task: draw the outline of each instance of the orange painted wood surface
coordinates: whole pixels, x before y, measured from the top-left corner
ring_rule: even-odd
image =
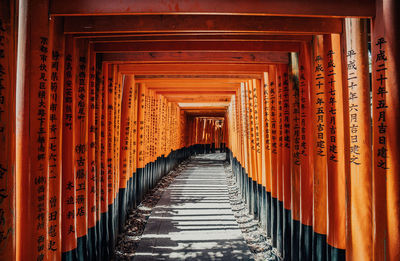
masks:
[[[14,260],[16,257],[16,250],[17,236],[15,228],[16,226],[16,205],[18,194],[15,185],[17,183],[15,166],[16,162],[16,147],[15,138],[16,126],[15,122],[16,114],[16,106],[15,102],[16,92],[16,48],[15,28],[13,25],[16,19],[15,14],[16,7],[14,3],[9,1],[0,1],[1,10],[0,11],[0,106],[0,149],[0,187],[0,216],[1,220],[0,225],[0,259],[7,260]]]
[[[363,1],[359,0],[352,2],[342,0],[332,3],[331,2],[323,3],[315,0],[311,1],[287,1],[283,2],[279,1],[257,2],[239,1],[234,5],[229,2],[223,2],[216,6],[213,1],[195,1],[183,2],[177,1],[165,3],[159,0],[155,0],[139,3],[133,6],[126,0],[114,4],[104,1],[100,1],[95,3],[89,2],[83,6],[80,1],[75,0],[68,4],[63,2],[53,1],[52,6],[51,13],[62,15],[105,14],[146,14],[150,13],[163,14],[190,13],[198,13],[207,14],[211,13],[246,14],[257,14],[281,15],[328,16],[353,16],[370,17],[374,15],[374,1]]]
[[[396,70],[398,63],[399,51],[396,43],[398,27],[398,19],[390,8],[397,8],[399,4],[394,1],[377,1],[376,10],[377,17],[372,20],[371,52],[372,60],[372,102],[373,168],[373,252],[374,260],[384,259],[391,260],[397,260],[400,256],[399,240],[400,226],[400,210],[399,206],[400,198],[400,193],[398,188],[400,183],[398,154],[399,156],[399,141],[398,134],[399,121],[398,117],[399,109],[399,76]]]
[[[49,69],[51,73],[50,78],[48,83],[50,96],[49,101],[49,177],[48,181],[49,195],[49,211],[48,240],[47,244],[49,250],[48,259],[60,259],[62,252],[62,164],[62,145],[63,101],[63,92],[61,91],[64,84],[64,46],[65,40],[62,31],[62,18],[58,18],[51,21],[49,27],[49,53],[51,53],[48,58],[51,62],[51,66]]]
[[[301,139],[301,153],[300,176],[301,182],[300,186],[301,194],[300,200],[301,216],[301,223],[308,226],[312,226],[313,222],[313,205],[309,203],[313,196],[313,190],[314,170],[313,166],[314,156],[314,148],[312,132],[313,128],[309,128],[309,124],[312,120],[312,111],[313,107],[311,99],[311,83],[312,77],[311,70],[311,46],[307,44],[303,44],[299,56],[299,81],[300,95]]]
[[[63,124],[62,137],[63,141],[62,152],[63,157],[62,174],[62,194],[64,198],[62,202],[62,251],[67,252],[76,248],[77,244],[76,239],[77,241],[75,214],[75,205],[76,197],[75,190],[76,182],[74,168],[74,161],[75,157],[73,144],[75,139],[75,134],[74,130],[75,126],[75,101],[74,97],[76,90],[75,80],[73,82],[73,76],[76,69],[74,58],[74,40],[70,37],[66,37],[65,40],[64,86],[63,105]]]
[[[314,171],[313,194],[313,227],[314,231],[322,235],[326,235],[327,227],[327,201],[326,180],[327,158],[326,137],[327,133],[326,126],[327,121],[325,105],[326,101],[325,95],[326,91],[326,83],[324,73],[324,61],[323,36],[319,35],[314,37],[313,44],[312,82],[311,89],[312,117],[312,121],[313,141],[311,145],[313,147],[314,159],[313,165]]]
[[[344,151],[349,145],[345,135],[345,115],[344,88],[342,78],[342,58],[340,44],[340,35],[335,34],[324,35],[324,57],[325,79],[325,104],[326,118],[327,176],[327,208],[328,212],[327,227],[327,243],[335,248],[342,249],[346,249],[345,230],[346,210],[345,202],[346,186],[345,181],[346,173],[348,170],[348,161]]]
[[[300,184],[301,158],[301,124],[300,101],[299,70],[299,59],[298,54],[291,53],[289,68],[289,102],[290,138],[290,173],[289,171],[290,178],[290,190],[291,206],[288,208],[292,210],[292,218],[296,221],[300,221],[300,210],[301,188]]]

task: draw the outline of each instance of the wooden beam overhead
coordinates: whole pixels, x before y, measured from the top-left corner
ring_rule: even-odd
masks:
[[[336,18],[295,17],[267,16],[242,16],[220,15],[139,15],[137,16],[76,16],[66,17],[64,23],[64,31],[68,34],[91,33],[134,33],[175,32],[253,32],[276,33],[278,32],[285,33],[319,34],[330,33],[342,33],[342,19]]]
[[[268,68],[268,64],[199,64],[191,63],[189,64],[122,64],[118,66],[120,72],[125,73],[133,73],[138,75],[142,75],[149,74],[153,75],[162,74],[160,75],[169,74],[175,74],[178,72],[181,74],[199,74],[209,72],[213,74],[217,74],[221,73],[226,74],[236,74],[257,73],[261,73],[266,72]]]
[[[175,79],[171,78],[173,79],[144,79],[141,81],[147,84],[145,85],[150,87],[154,86],[169,87],[173,87],[180,88],[178,87],[197,86],[212,86],[217,85],[226,87],[230,86],[234,86],[241,85],[239,84],[247,79],[233,78],[213,78],[207,79],[209,78],[199,79],[178,79],[180,78]]]
[[[78,34],[78,38],[90,38],[92,42],[136,42],[134,41],[143,42],[154,42],[177,41],[269,41],[267,42],[275,41],[298,42],[308,42],[312,40],[312,35],[265,35],[243,34],[233,34],[229,35],[213,34],[163,34],[153,35],[121,34],[116,34],[98,35],[88,34],[83,36]]]
[[[210,52],[215,51],[244,52],[243,51],[259,52],[266,51],[299,52],[299,43],[295,42],[271,41],[273,42],[261,41],[166,41],[164,42],[126,42],[94,43],[94,51],[102,53],[117,52],[117,53],[126,52],[154,52],[177,51],[206,51]]]
[[[131,53],[108,53],[102,54],[103,61],[112,62],[124,63],[141,62],[145,63],[154,62],[209,62],[216,63],[220,62],[229,63],[277,63],[288,64],[288,54],[283,52],[133,52]]]
[[[225,111],[227,107],[227,106],[222,107],[220,106],[210,106],[206,107],[182,107],[180,108],[188,112],[190,112],[197,111],[195,112],[202,111],[212,111],[210,110],[219,111]],[[229,103],[226,104],[229,105]]]
[[[212,93],[216,91],[227,92],[231,93],[232,92],[237,92],[235,91],[239,88],[238,87],[234,88],[229,88],[216,86],[216,87],[209,88],[211,87],[195,87],[175,88],[166,88],[160,87],[154,88],[156,87],[149,88],[147,89],[157,92],[158,94],[173,93],[186,93],[195,92]]]
[[[173,81],[167,81],[163,82],[146,82],[146,87],[150,89],[164,88],[175,89],[182,89],[195,87],[196,88],[217,88],[215,87],[222,88],[231,89],[235,88],[240,87],[240,83],[228,83],[221,81],[217,81],[210,83],[204,83],[200,81],[187,82]]]
[[[191,83],[185,83],[183,84],[179,82],[168,82],[168,84],[146,82],[146,88],[150,90],[159,91],[185,91],[190,90],[209,91],[213,91],[217,90],[222,91],[234,91],[240,88],[240,83],[228,83],[218,82],[206,84],[200,82],[200,83],[195,82]]]
[[[219,109],[209,108],[211,109],[201,110],[190,110],[182,109],[188,114],[209,114],[214,113],[218,114],[227,112],[226,111],[226,107],[225,109]]]
[[[223,77],[201,78],[144,78],[140,76],[135,76],[135,82],[139,82],[144,83],[147,87],[147,84],[159,83],[163,83],[171,81],[172,82],[178,82],[187,83],[200,82],[205,84],[211,84],[216,82],[223,83],[240,83],[249,80],[253,79],[251,78],[243,78],[227,77]]]
[[[250,74],[244,75],[246,74],[230,75],[231,74],[223,75],[213,75],[209,74],[205,75],[198,74],[194,75],[185,75],[181,74],[183,75],[135,75],[135,81],[148,81],[152,79],[156,80],[165,79],[180,79],[184,80],[185,79],[189,80],[198,79],[208,79],[212,81],[216,79],[222,79],[241,82],[245,80],[256,79],[261,79],[261,75],[259,74]]]
[[[198,109],[202,110],[217,109],[224,110],[228,107],[230,103],[228,102],[222,102],[218,103],[203,103],[205,104],[197,103],[194,104],[190,103],[179,103],[178,106],[185,109],[190,110],[198,110]]]
[[[188,96],[186,95],[182,97],[166,96],[165,97],[168,101],[173,102],[179,103],[181,102],[188,103],[186,102],[195,103],[216,102],[225,102],[230,101],[231,97],[232,96]]]
[[[236,91],[228,90],[222,90],[222,91],[216,88],[214,91],[206,91],[193,89],[191,90],[169,91],[165,91],[163,90],[157,91],[157,94],[160,94],[166,97],[172,97],[170,96],[177,97],[181,97],[197,95],[204,95],[221,96],[225,96],[229,95],[231,96],[236,94]]]
[[[192,13],[199,14],[241,14],[264,15],[276,15],[299,16],[343,17],[347,16],[360,17],[371,17],[375,15],[375,0],[355,0],[351,1],[345,0],[326,1],[314,0],[269,0],[261,1],[237,0],[233,1],[227,0],[191,0],[187,1],[175,0],[149,0],[143,1],[121,0],[117,1],[101,0],[92,1],[90,0],[50,0],[50,14],[55,15],[92,15],[111,14],[115,15],[126,14],[188,14]]]

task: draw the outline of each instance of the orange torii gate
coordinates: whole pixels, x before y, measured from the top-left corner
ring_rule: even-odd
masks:
[[[239,0],[234,4],[226,2],[215,5],[195,0],[170,5],[158,0],[140,1],[134,6],[126,0],[111,4],[106,1],[0,0],[0,149],[0,260],[92,259],[112,257],[117,234],[123,226],[128,210],[137,206],[158,179],[191,154],[226,145],[231,164],[250,212],[260,220],[281,256],[287,260],[344,260],[396,260],[400,258],[399,235],[400,231],[399,124],[399,29],[398,2],[393,0],[340,1],[266,1],[258,3]],[[371,73],[368,62],[368,51],[371,51]]]

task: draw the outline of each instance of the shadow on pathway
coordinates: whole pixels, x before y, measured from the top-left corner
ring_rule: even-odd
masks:
[[[196,156],[168,188],[163,194],[160,200],[151,213],[135,256],[133,260],[253,260],[253,257],[244,239],[233,214],[229,200],[228,189],[223,164],[224,154],[209,154]]]

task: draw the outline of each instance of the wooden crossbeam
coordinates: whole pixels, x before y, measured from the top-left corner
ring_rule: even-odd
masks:
[[[153,80],[156,81],[168,79],[170,80],[173,79],[178,79],[191,81],[194,79],[207,79],[211,81],[213,81],[217,79],[225,79],[227,83],[228,82],[243,82],[244,80],[255,79],[261,79],[261,75],[259,74],[223,74],[217,75],[207,74],[185,75],[186,74],[174,75],[170,75],[165,74],[161,75],[135,75],[135,80],[138,82],[149,81]]]
[[[287,35],[276,35],[254,34],[245,34],[243,33],[229,34],[201,33],[192,34],[190,33],[172,33],[170,34],[153,34],[155,35],[143,34],[140,35],[136,34],[109,34],[101,35],[97,34],[93,35],[93,34],[78,35],[77,38],[90,38],[91,42],[136,42],[134,41],[143,42],[154,42],[177,41],[269,41],[267,42],[275,41],[298,42],[309,42],[312,40],[312,36],[308,35],[299,35],[295,34]]]
[[[275,32],[288,33],[317,34],[332,33],[342,33],[342,19],[336,18],[295,17],[267,16],[243,16],[217,15],[138,15],[136,16],[73,16],[65,18],[64,27],[65,34],[94,33],[143,33],[166,32],[251,32],[277,33]]]
[[[146,82],[146,88],[151,89],[161,88],[178,89],[182,89],[190,87],[203,88],[216,88],[214,87],[230,89],[239,87],[241,83],[222,82],[224,81],[218,80],[213,82],[208,83],[204,83],[201,81],[186,82],[176,81],[154,82]]]
[[[177,102],[175,103],[184,102],[196,103],[213,102],[225,102],[230,101],[231,96],[205,96],[207,95],[201,96],[188,96],[186,95],[182,97],[177,97],[173,96],[169,97],[170,96],[165,96],[166,99],[171,102]]]
[[[268,64],[205,64],[201,64],[192,63],[188,64],[124,64],[119,66],[119,71],[125,73],[131,72],[137,75],[144,75],[149,74],[154,75],[159,74],[163,75],[169,73],[175,74],[178,72],[181,74],[189,74],[187,73],[199,74],[207,72],[211,72],[214,74],[224,73],[227,74],[235,74],[258,73],[262,73],[266,71],[268,67]]]
[[[149,0],[143,1],[121,0],[117,1],[101,0],[94,1],[70,0],[66,1],[62,0],[50,0],[50,13],[54,15],[82,15],[87,14],[91,15],[108,14],[152,14],[156,13],[161,14],[186,14],[190,13],[203,14],[243,14],[266,15],[312,16],[317,16],[340,17],[348,16],[361,17],[371,17],[375,15],[375,0],[355,0],[351,1],[345,0],[328,1],[312,0],[276,0],[260,1],[238,0],[234,1],[224,0],[217,1],[213,0],[193,0],[189,1],[173,0],[168,1],[160,0]]]
[[[156,92],[166,97],[174,96],[172,97],[181,97],[197,95],[203,95],[222,96],[233,95],[237,92],[230,90],[220,90],[216,88],[214,91],[208,91],[192,89],[193,90],[178,90],[174,91],[166,90],[160,90]]]
[[[198,82],[206,85],[216,83],[214,82],[223,83],[240,83],[250,79],[252,78],[239,78],[219,77],[205,78],[207,77],[199,78],[146,78],[136,74],[135,78],[135,82],[144,83],[145,83],[146,87],[148,83],[150,85],[160,83],[162,84],[166,82],[174,82],[189,83]],[[226,75],[222,75],[220,76],[224,76]]]
[[[94,51],[103,53],[114,52],[120,53],[123,52],[146,52],[183,51],[223,51],[238,52],[249,51],[260,52],[264,51],[299,52],[299,44],[295,42],[274,41],[270,42],[266,41],[164,41],[162,42],[103,42],[94,44]]]
[[[281,63],[288,64],[288,54],[283,52],[206,52],[179,52],[142,52],[120,53],[108,53],[102,54],[103,61],[123,63],[142,62],[147,62],[145,63],[154,62],[192,62],[231,63]]]

